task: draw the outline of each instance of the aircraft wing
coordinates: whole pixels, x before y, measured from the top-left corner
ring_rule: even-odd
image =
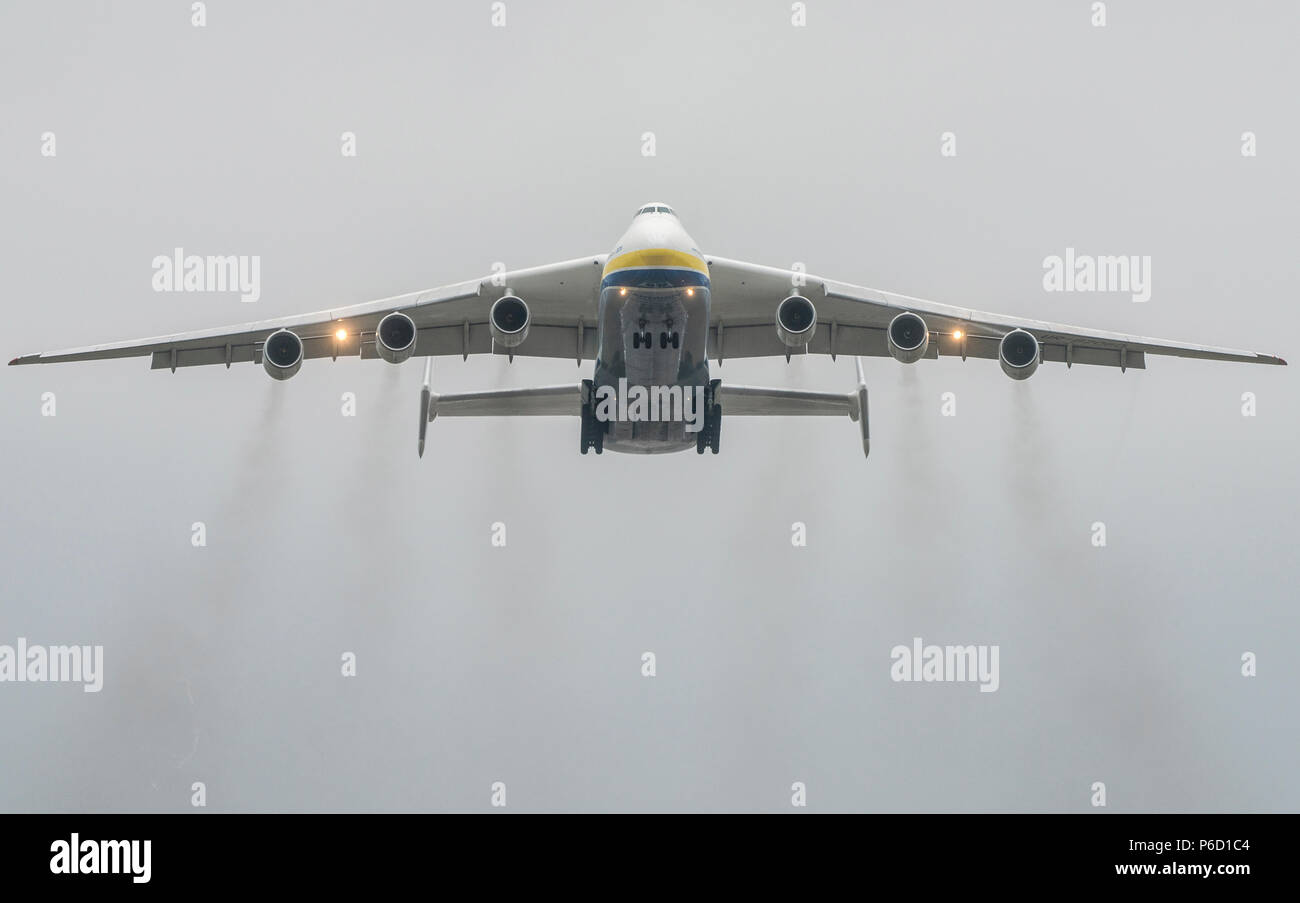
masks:
[[[219,328],[21,356],[9,364],[49,363],[149,356],[154,369],[261,361],[261,348],[268,336],[280,329],[292,329],[303,341],[304,358],[357,356],[377,359],[373,333],[384,315],[397,310],[409,315],[418,327],[414,356],[463,355],[494,352],[526,356],[589,359],[595,356],[598,290],[606,255],[595,255],[348,306]],[[493,303],[509,291],[523,298],[529,306],[532,320],[526,341],[512,349],[493,347],[487,316]]]
[[[886,328],[894,316],[906,310],[923,317],[931,335],[926,357],[953,356],[997,359],[1001,337],[1018,327],[1034,334],[1041,346],[1041,360],[1142,369],[1148,354],[1239,362],[1285,365],[1286,361],[1274,355],[1111,332],[968,309],[834,281],[815,276],[718,257],[707,257],[712,289],[709,357],[719,359],[786,355],[792,350],[775,334],[774,317],[777,304],[792,293],[809,297],[816,309],[817,327],[806,347],[807,352],[867,356],[887,356]]]

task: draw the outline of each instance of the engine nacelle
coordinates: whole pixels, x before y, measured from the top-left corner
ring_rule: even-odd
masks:
[[[1034,335],[1023,329],[1015,329],[1004,336],[999,343],[999,359],[1002,370],[1011,378],[1019,380],[1026,379],[1034,373],[1038,367],[1041,356],[1039,343]]]
[[[776,312],[775,323],[777,335],[787,347],[801,347],[808,344],[815,333],[817,323],[815,307],[810,300],[803,296],[795,294],[787,297],[779,304]]]
[[[304,354],[303,342],[297,334],[287,329],[281,329],[266,338],[262,352],[264,369],[271,377],[278,380],[285,380],[296,374],[301,367]]]
[[[410,358],[416,347],[417,329],[413,320],[402,312],[393,312],[382,318],[376,329],[375,348],[379,356],[390,363],[396,364],[401,363]]]
[[[513,295],[504,295],[493,304],[489,313],[489,324],[492,337],[496,344],[508,348],[513,348],[519,345],[526,339],[530,324],[530,310],[522,299]]]
[[[921,317],[911,312],[903,312],[893,318],[886,329],[889,354],[897,360],[904,363],[915,363],[924,357],[928,348],[929,335],[927,326]]]

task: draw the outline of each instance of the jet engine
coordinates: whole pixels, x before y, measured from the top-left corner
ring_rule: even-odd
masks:
[[[508,348],[513,348],[519,345],[526,339],[530,324],[530,310],[522,299],[513,295],[504,295],[493,304],[489,313],[489,324],[492,337],[496,344]]]
[[[304,347],[301,338],[291,330],[281,329],[268,337],[264,343],[262,355],[264,368],[271,377],[278,380],[286,380],[298,372],[303,361]]]
[[[801,347],[807,345],[814,335],[817,321],[815,308],[810,300],[800,295],[795,294],[787,297],[779,304],[776,312],[775,323],[777,335],[787,347]]]
[[[1019,380],[1026,379],[1036,371],[1040,361],[1040,344],[1034,335],[1024,329],[1015,329],[1005,335],[1001,340],[999,346],[999,359],[1002,370],[1011,378]]]
[[[376,329],[375,348],[379,356],[390,363],[396,364],[404,362],[413,354],[416,345],[417,329],[413,320],[402,312],[393,312],[382,318]]]
[[[904,363],[914,363],[924,357],[928,347],[929,335],[927,326],[921,317],[911,312],[903,312],[893,318],[887,328],[887,341],[889,353],[897,360]]]

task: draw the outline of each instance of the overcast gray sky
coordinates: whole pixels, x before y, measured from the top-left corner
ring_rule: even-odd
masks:
[[[505,782],[509,811],[688,810],[791,811],[792,783],[805,782],[809,811],[1092,811],[1093,782],[1105,782],[1109,811],[1294,811],[1300,806],[1296,580],[1299,408],[1295,369],[1153,358],[1144,372],[1045,364],[1028,382],[1009,381],[993,362],[868,360],[874,450],[863,460],[854,424],[827,419],[726,420],[720,456],[580,456],[574,420],[436,421],[423,461],[414,454],[419,362],[313,361],[283,384],[251,365],[150,373],[145,359],[13,369],[0,373],[3,574],[0,643],[103,644],[104,688],[0,682],[0,810],[189,810],[193,782],[205,782],[209,810],[490,810],[490,785]],[[1111,2],[1099,28],[1088,2],[811,3],[799,28],[787,2],[618,4],[507,1],[504,28],[484,3],[209,3],[206,27],[193,27],[188,3],[9,3],[0,8],[0,230],[6,356],[317,310],[531,265],[609,250],[641,202],[668,201],[705,251],[980,309],[1297,357],[1297,5],[1277,3]],[[262,298],[152,292],[152,258],[178,247],[197,254],[261,255]],[[1042,260],[1065,251],[1152,256],[1152,298],[1044,292]],[[890,649],[920,636],[928,643],[998,645],[1001,687],[892,682]],[[591,375],[566,361],[451,359],[434,366],[441,391],[553,383]],[[854,366],[847,359],[727,362],[724,380],[849,390]],[[808,546],[791,546],[791,523],[807,524]],[[507,547],[490,546],[492,523],[507,525]],[[342,132],[356,133],[357,157],[340,154]],[[356,417],[340,415],[342,393],[356,393]],[[1258,676],[1241,676],[1243,653],[1257,655]],[[957,416],[940,415],[944,392],[956,393]],[[191,524],[202,521],[208,546],[192,547]],[[357,676],[340,675],[343,653],[356,654]],[[957,156],[940,155],[942,133],[955,134]]]

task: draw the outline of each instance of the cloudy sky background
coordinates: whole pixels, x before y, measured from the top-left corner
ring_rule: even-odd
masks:
[[[1147,372],[1050,365],[1018,384],[989,362],[868,360],[874,451],[863,461],[854,424],[833,420],[725,420],[721,456],[580,456],[574,420],[436,421],[424,460],[414,454],[420,362],[310,361],[286,384],[250,365],[150,373],[146,359],[10,369],[0,373],[1,643],[103,644],[106,676],[99,695],[66,685],[0,684],[0,811],[188,811],[193,781],[206,782],[209,811],[488,810],[492,782],[507,783],[509,811],[790,811],[791,783],[805,781],[810,811],[1090,811],[1091,784],[1105,781],[1109,811],[1294,811],[1300,806],[1296,567],[1300,395],[1294,369],[1150,358]],[[1111,3],[1102,29],[1086,3],[810,3],[806,28],[792,28],[790,3],[670,3],[646,7],[508,0],[506,28],[492,28],[490,4],[210,3],[206,28],[191,27],[189,3],[7,3],[0,12],[0,241],[6,356],[234,323],[350,303],[609,249],[641,202],[668,201],[705,251],[981,309],[1297,357],[1297,6],[1273,3]],[[914,638],[1001,647],[1001,688],[891,682],[889,650]],[[192,253],[261,255],[263,298],[153,293],[151,259],[179,246]],[[1043,292],[1042,259],[1065,251],[1152,256],[1153,298]],[[567,361],[441,359],[434,379],[443,392],[555,383],[590,375]],[[847,359],[727,362],[724,380],[848,390],[854,365]],[[57,158],[39,155],[43,131],[57,133]],[[356,132],[358,157],[340,155],[341,132]],[[792,522],[807,523],[808,547],[791,547]],[[357,654],[358,677],[339,676],[343,652]],[[1239,675],[1244,651],[1258,655],[1258,677]],[[489,545],[492,523],[507,524],[507,548]],[[1258,134],[1258,157],[1240,155],[1245,130]],[[342,393],[357,393],[357,417],[340,416]],[[190,546],[194,521],[207,524],[207,548]],[[957,417],[939,415],[943,392],[957,394]],[[944,131],[957,134],[957,157],[939,155]],[[656,653],[658,676],[640,676],[644,651]],[[43,392],[56,393],[57,417],[41,417]],[[1258,416],[1242,417],[1242,393],[1256,393]],[[1093,522],[1106,523],[1108,546],[1091,546]],[[644,131],[656,133],[657,157],[640,155]]]

